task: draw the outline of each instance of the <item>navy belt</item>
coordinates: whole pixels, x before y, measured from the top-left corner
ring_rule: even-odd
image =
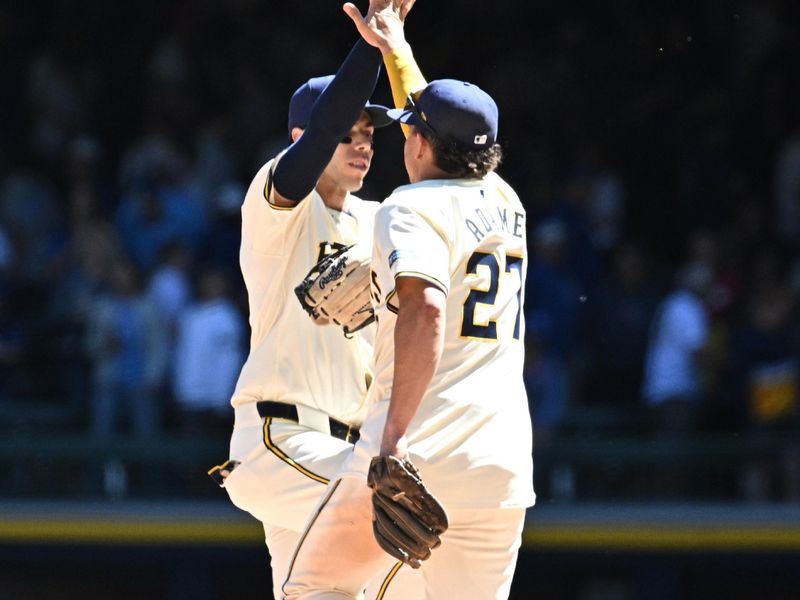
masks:
[[[264,418],[279,418],[299,423],[298,411],[296,405],[279,402],[271,401],[259,401],[257,404],[257,410],[259,415]],[[360,436],[359,429],[337,420],[331,417],[328,417],[330,432],[332,436],[350,443],[354,443],[358,441]]]

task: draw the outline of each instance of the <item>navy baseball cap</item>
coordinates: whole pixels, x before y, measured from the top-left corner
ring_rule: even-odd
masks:
[[[393,109],[388,111],[389,118],[404,124],[414,125],[433,134],[442,139],[453,140],[471,149],[481,149],[491,147],[497,139],[499,111],[496,104],[490,96],[476,85],[461,81],[449,79],[443,79],[430,82],[419,95],[415,102],[410,95],[405,109]]]
[[[290,135],[293,127],[306,128],[315,101],[335,76],[329,75],[310,79],[295,91],[291,99],[289,108],[288,127]],[[374,128],[385,127],[394,121],[386,116],[387,107],[368,102],[363,109],[370,115]]]

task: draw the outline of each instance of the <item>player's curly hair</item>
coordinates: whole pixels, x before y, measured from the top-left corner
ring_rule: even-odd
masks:
[[[431,145],[436,163],[438,167],[455,178],[480,179],[497,168],[501,163],[503,156],[502,146],[496,143],[487,148],[478,150],[468,148],[456,141],[442,138],[426,132],[421,132]]]

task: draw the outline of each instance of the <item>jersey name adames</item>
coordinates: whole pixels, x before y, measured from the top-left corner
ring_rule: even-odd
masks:
[[[524,357],[524,279],[527,262],[525,212],[515,192],[497,175],[491,174],[481,180],[436,180],[400,187],[381,206],[376,217],[372,291],[378,321],[375,362],[376,380],[369,394],[371,413],[361,432],[363,445],[373,452],[379,444],[392,387],[394,352],[394,325],[399,307],[394,285],[398,277],[418,277],[431,283],[446,294],[445,344],[440,362],[408,431],[409,450],[424,476],[435,474],[436,481],[446,481],[442,489],[433,490],[446,506],[473,508],[496,506],[527,506],[533,503],[530,415],[522,377]],[[484,474],[481,479],[464,474],[478,467]]]

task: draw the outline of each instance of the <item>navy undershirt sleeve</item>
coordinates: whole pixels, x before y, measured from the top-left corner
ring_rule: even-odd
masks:
[[[348,55],[331,82],[317,99],[310,115],[308,124],[303,134],[285,153],[276,167],[272,181],[275,188],[287,200],[299,201],[306,197],[314,188],[342,138],[347,135],[374,91],[380,71],[382,60],[380,51],[360,39]]]

